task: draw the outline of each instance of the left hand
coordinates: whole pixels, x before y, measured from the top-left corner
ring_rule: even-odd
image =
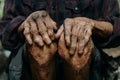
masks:
[[[81,17],[77,17],[72,19],[70,18],[66,19],[63,24],[58,31],[56,35],[56,38],[58,38],[63,32],[64,29],[65,40],[66,46],[69,47],[69,51],[70,55],[74,55],[75,51],[77,48],[77,42],[78,44],[78,53],[81,54],[82,54],[86,44],[87,44],[91,36],[94,25],[94,23],[92,22],[93,21],[87,18]]]

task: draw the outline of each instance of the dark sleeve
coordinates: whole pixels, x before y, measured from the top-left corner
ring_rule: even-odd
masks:
[[[31,6],[33,5],[29,6],[30,5],[30,1],[28,0],[29,2],[27,4],[23,2],[25,1],[23,0],[24,1],[20,0],[6,0],[5,3],[3,16],[1,20],[0,21],[0,39],[1,37],[3,47],[8,50],[13,51],[17,50],[24,42],[18,35],[17,31],[18,27],[26,18],[30,13],[31,11],[32,13]]]
[[[100,20],[108,21],[113,24],[113,31],[112,35],[104,39],[103,38],[103,43],[98,42],[99,40],[95,43],[98,44],[99,47],[106,48],[116,47],[120,45],[120,20],[119,15],[120,17],[119,12],[119,5],[117,0],[103,0],[103,3],[101,4],[103,4],[100,11],[102,11],[100,13],[102,17],[101,16]]]

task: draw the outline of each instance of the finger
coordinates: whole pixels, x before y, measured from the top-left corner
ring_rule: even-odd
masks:
[[[60,28],[60,30],[59,28],[56,34],[55,33],[55,38],[58,39],[61,35],[62,34],[64,29],[63,24]]]
[[[70,48],[70,52],[68,52],[72,55],[74,55],[75,51],[77,47],[77,38],[78,32],[80,27],[77,25],[75,25],[72,30],[71,45]]]
[[[80,27],[78,34],[78,53],[81,55],[83,53],[84,45],[84,39],[83,39],[85,35],[83,34],[84,30],[85,30],[83,25],[79,25]]]
[[[71,19],[67,19],[64,21],[64,25],[63,25],[65,29],[65,37],[66,45],[69,46],[70,46],[71,41],[70,40],[71,33],[72,31],[71,32],[73,25],[73,20]]]
[[[93,49],[93,45],[92,40],[89,40],[86,46],[85,45],[84,54],[86,54],[91,53]]]
[[[32,39],[30,33],[30,25],[28,23],[24,24],[24,26],[25,28],[23,33],[27,41],[31,46],[32,42]]]
[[[34,42],[40,46],[43,46],[44,44],[40,35],[38,31],[36,23],[32,20],[30,20],[30,23],[29,21],[31,28],[31,32]]]
[[[84,47],[84,40],[80,40],[82,41],[78,41],[78,53],[81,55],[83,53]]]
[[[51,27],[55,30],[57,30],[57,27],[56,22],[51,19],[49,15],[46,17],[45,16],[45,21],[46,19],[49,23],[50,21],[52,26]]]
[[[46,26],[48,30],[48,34],[51,40],[54,40],[55,37],[54,32],[55,31],[53,31],[55,26],[56,26],[55,22],[53,22],[53,20],[48,16],[44,18],[43,17],[43,21]]]
[[[18,33],[19,32],[23,31],[23,26],[24,28],[23,24],[21,24],[18,29]]]
[[[37,18],[37,22],[36,20],[39,31],[39,33],[40,33],[42,37],[44,42],[49,45],[51,42],[51,40],[48,35],[46,26],[45,25],[41,19],[43,18],[39,18],[38,20]]]
[[[91,26],[90,25],[86,25],[86,31],[84,33],[84,38],[85,46],[87,44],[92,34],[91,27],[90,29]]]
[[[55,30],[57,30],[57,26],[56,22],[52,21],[54,31]]]
[[[51,40],[54,40],[55,38],[54,32],[53,29],[48,29],[48,34]]]
[[[79,41],[79,54],[82,54],[83,53],[83,50],[85,46],[88,43],[89,39],[90,39],[92,32],[91,32],[91,28],[90,28],[91,26],[88,25],[85,25],[84,30],[81,30],[81,33],[79,35],[81,34],[83,35],[80,41],[80,39],[78,40]],[[83,32],[82,32],[83,31]],[[83,33],[83,34],[82,33]]]
[[[41,36],[40,35],[36,35],[34,38],[35,43],[36,43],[40,46],[42,47],[44,44],[44,43]]]
[[[51,40],[54,40],[55,38],[54,32],[53,29],[54,29],[53,26],[55,25],[52,24],[52,20],[49,19],[51,18],[46,17],[45,18],[44,22],[48,30],[49,31],[47,31],[49,36]]]

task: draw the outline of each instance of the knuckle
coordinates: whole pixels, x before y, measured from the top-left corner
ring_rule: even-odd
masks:
[[[20,26],[20,28],[23,28],[26,22],[23,22]]]
[[[64,20],[64,24],[65,28],[66,28],[70,29],[71,27],[72,24],[73,26],[73,20],[69,18],[68,18]]]
[[[89,35],[92,35],[92,33],[93,32],[89,31]]]
[[[69,18],[66,18],[64,22],[64,24],[69,24],[73,21]]]
[[[39,15],[39,11],[35,12],[31,15],[31,17],[33,20],[37,20],[40,16]]]
[[[66,17],[65,22],[67,22],[71,21],[71,18],[67,18]]]

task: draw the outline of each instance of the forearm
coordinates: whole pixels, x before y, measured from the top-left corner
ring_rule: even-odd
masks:
[[[106,37],[111,35],[113,31],[113,25],[111,23],[103,21],[100,21],[92,20],[94,24],[93,31],[93,35],[94,33],[100,35],[102,37]]]
[[[113,31],[113,26],[110,22],[100,21],[94,20],[89,18],[83,17],[76,17],[75,19],[79,21],[84,21],[91,24],[92,30],[93,30],[93,34],[96,34],[101,36],[102,37],[106,37],[111,35]]]
[[[12,51],[14,51],[18,49],[24,42],[19,36],[17,32],[17,29],[19,25],[20,25],[22,21],[24,21],[25,18],[21,16],[17,16],[19,17],[16,17],[11,20],[6,23],[8,24],[4,23],[3,22],[4,26],[4,29],[2,33],[2,46],[6,49]],[[8,20],[4,20],[2,21],[6,21]],[[1,25],[1,21],[0,23]],[[13,43],[14,41],[14,45]]]

